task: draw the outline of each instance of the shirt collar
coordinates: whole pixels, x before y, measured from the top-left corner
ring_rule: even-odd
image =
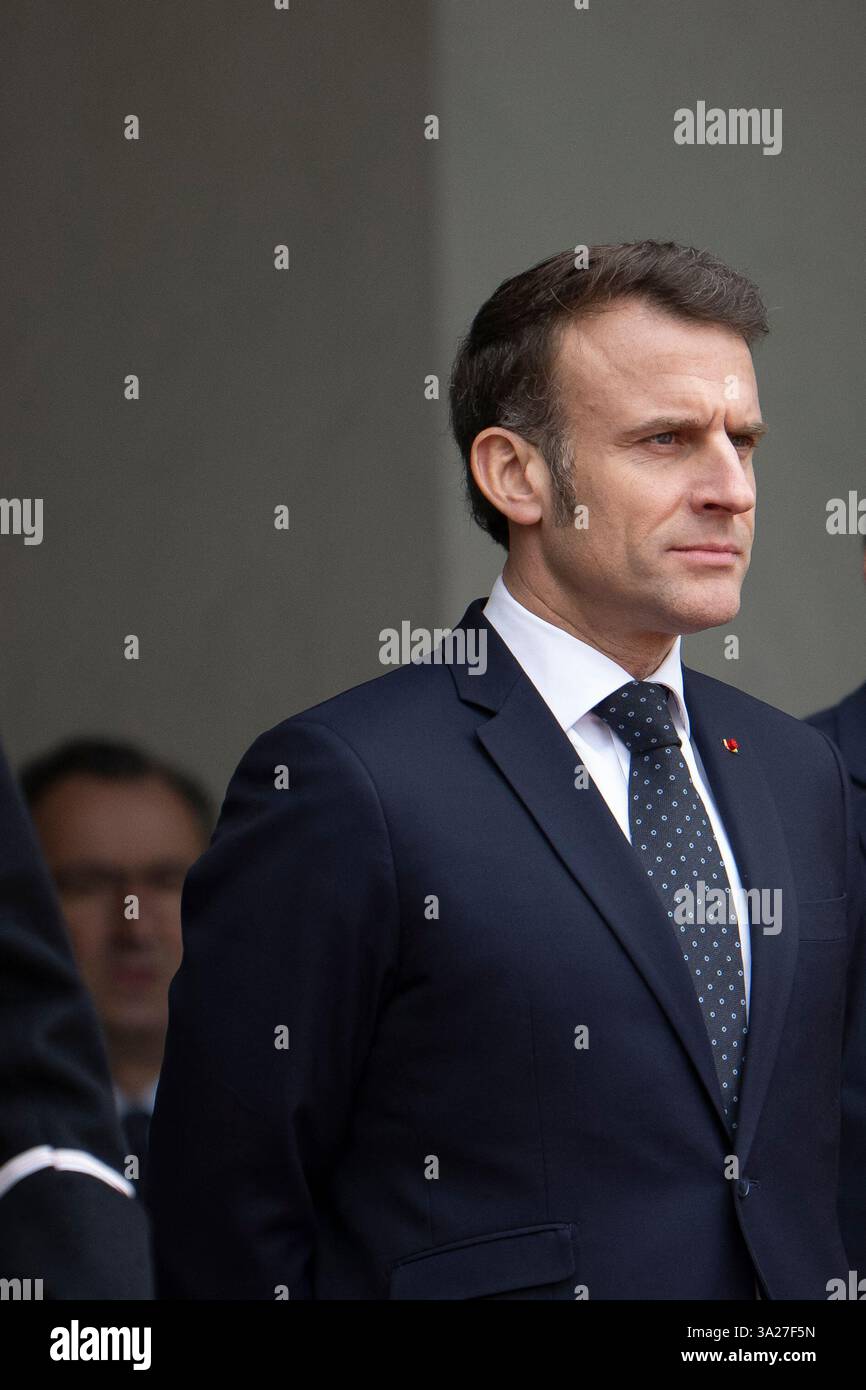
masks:
[[[132,1111],[142,1110],[150,1114],[153,1112],[158,1081],[158,1077],[150,1087],[138,1095],[129,1095],[123,1092],[117,1085],[113,1084],[114,1095],[118,1114],[121,1119],[128,1113]]]
[[[504,641],[548,705],[563,730],[568,730],[600,701],[635,678],[614,661],[596,648],[534,614],[513,597],[500,574],[496,579],[484,610],[485,616]],[[669,652],[647,680],[663,685],[672,693],[687,737],[691,734],[685,702],[681,658],[681,637],[677,636]]]

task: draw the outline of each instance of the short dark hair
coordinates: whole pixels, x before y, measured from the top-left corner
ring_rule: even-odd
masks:
[[[211,799],[198,782],[183,771],[127,742],[93,738],[74,738],[61,743],[48,752],[29,761],[20,769],[19,778],[25,800],[32,811],[49,789],[68,777],[81,774],[111,781],[132,781],[148,777],[158,777],[188,804],[204,832],[205,841],[209,840],[213,828],[214,814]]]
[[[671,242],[645,241],[588,247],[587,268],[579,268],[574,249],[565,250],[504,281],[478,311],[466,336],[460,342],[450,378],[450,415],[452,432],[462,455],[468,501],[473,518],[496,542],[508,549],[508,520],[479,490],[470,469],[471,444],[480,431],[495,424],[514,431],[538,448],[550,469],[560,523],[570,520],[572,454],[555,366],[564,329],[583,314],[629,296],[642,298],[678,317],[725,326],[740,334],[749,346],[768,332],[767,311],[756,285],[709,252]]]

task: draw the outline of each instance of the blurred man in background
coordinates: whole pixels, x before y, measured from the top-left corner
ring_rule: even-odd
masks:
[[[138,1158],[138,1180],[143,1189],[146,1176],[147,1133],[162,1059],[167,1021],[167,990],[181,959],[180,897],[186,871],[207,845],[213,813],[206,794],[190,777],[128,744],[101,740],[74,740],[27,764],[20,778],[43,850],[58,889],[75,956],[96,1005],[105,1038],[116,1101],[129,1154]]]
[[[146,1299],[153,1296],[147,1223],[134,1186],[120,1171],[121,1138],[112,1101],[106,1057],[94,1009],[76,969],[54,892],[19,794],[0,749],[0,1161],[0,1269],[5,1299]]]

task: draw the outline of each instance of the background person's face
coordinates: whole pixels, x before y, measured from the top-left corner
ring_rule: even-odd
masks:
[[[679,320],[643,302],[629,300],[567,329],[558,364],[575,449],[574,484],[576,501],[589,507],[588,530],[542,525],[540,541],[545,567],[554,575],[558,589],[611,630],[673,634],[693,632],[726,622],[738,612],[741,585],[749,564],[754,525],[755,485],[751,452],[757,440],[749,427],[761,419],[751,355],[742,338],[725,328]],[[735,553],[712,554],[700,546],[732,546]]]
[[[203,833],[190,807],[168,784],[156,777],[114,781],[75,773],[51,787],[34,807],[33,818],[50,868],[56,880],[75,955],[106,1031],[117,1042],[126,1034],[164,1031],[167,1020],[167,989],[181,959],[180,896],[186,870],[205,848]],[[132,893],[139,896],[139,919],[129,921],[124,914],[124,898]]]

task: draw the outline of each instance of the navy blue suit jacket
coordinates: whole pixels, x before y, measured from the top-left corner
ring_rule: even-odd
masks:
[[[750,1028],[736,1144],[728,1137],[707,1033],[686,962],[654,890],[598,790],[575,788],[576,752],[536,690],[486,619],[476,599],[460,626],[487,629],[487,672],[436,664],[407,665],[287,720],[256,739],[232,777],[212,844],[190,871],[183,894],[184,958],[171,989],[167,1047],[151,1132],[149,1189],[163,1296],[328,1299],[754,1299],[756,1274],[769,1299],[826,1299],[828,1281],[866,1270],[864,1202],[838,1203],[844,1070],[848,1174],[866,1171],[866,1063],[856,1025],[864,1010],[864,893],[846,775],[835,747],[814,729],[724,684],[686,668],[685,691],[692,727],[746,887],[781,889],[785,917],[777,935],[753,926]],[[290,789],[274,789],[279,767],[289,768]],[[588,1047],[574,1046],[579,1028],[588,1028]]]

